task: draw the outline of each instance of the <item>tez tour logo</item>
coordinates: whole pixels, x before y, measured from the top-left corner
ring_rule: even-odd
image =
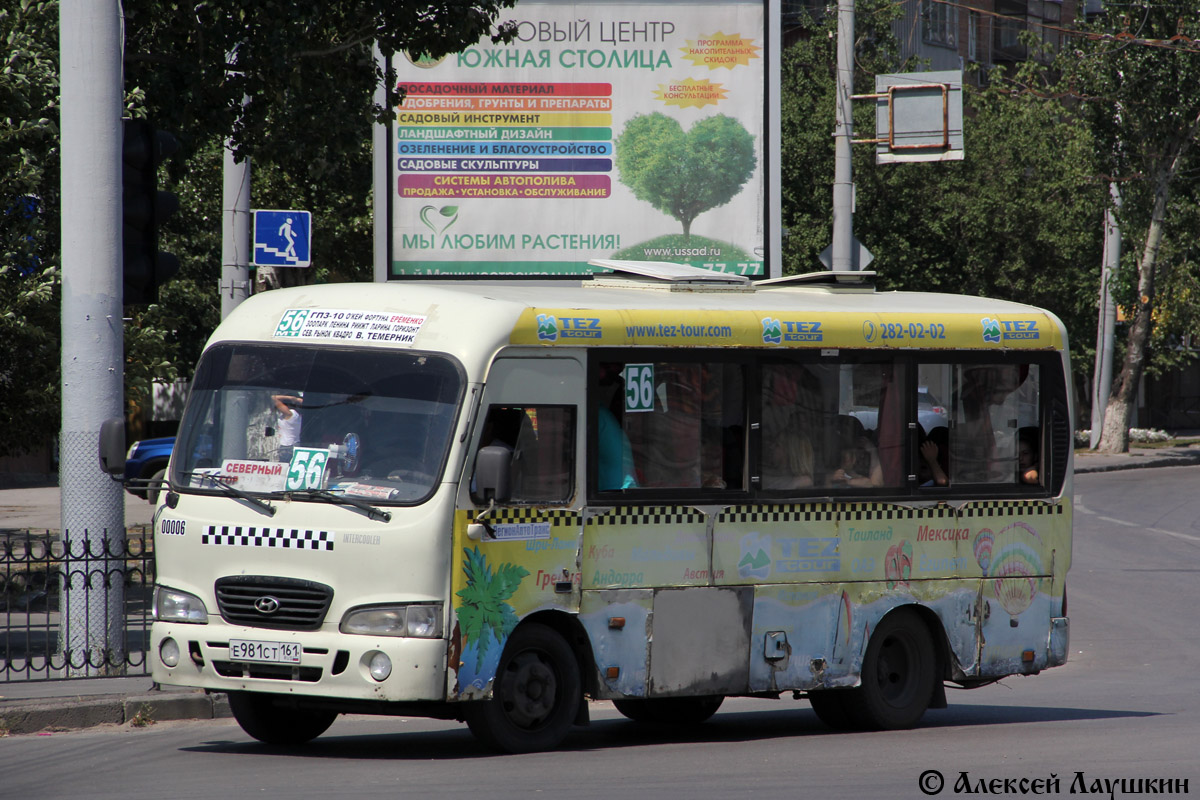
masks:
[[[782,340],[782,328],[779,320],[767,317],[761,320],[763,328],[762,334],[763,342],[770,344],[781,344]]]
[[[544,314],[537,314],[537,334],[539,340],[552,341],[556,341],[558,337],[558,331],[557,320],[554,315]]]
[[[982,318],[981,322],[983,329],[983,342],[999,344],[1001,341],[1001,333],[1000,326],[998,321],[990,318]]]

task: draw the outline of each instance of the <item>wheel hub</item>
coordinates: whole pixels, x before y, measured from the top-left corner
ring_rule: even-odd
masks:
[[[516,724],[525,728],[533,727],[543,722],[554,708],[558,682],[554,671],[535,654],[525,653],[518,656],[510,663],[505,696],[505,708],[510,719]]]

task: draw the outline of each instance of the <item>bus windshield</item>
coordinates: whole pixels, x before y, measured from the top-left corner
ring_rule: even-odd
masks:
[[[231,488],[256,495],[290,494],[298,499],[327,492],[366,499],[373,503],[414,504],[425,501],[436,488],[445,464],[463,385],[462,372],[454,361],[443,356],[403,351],[251,344],[217,344],[201,356],[172,461],[171,485],[179,491],[228,492]]]

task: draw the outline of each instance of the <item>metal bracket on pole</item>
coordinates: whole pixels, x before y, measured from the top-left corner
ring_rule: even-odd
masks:
[[[887,143],[889,150],[911,150],[950,149],[950,125],[949,121],[950,109],[949,99],[950,85],[942,83],[926,83],[928,84],[898,85],[889,86],[886,92],[860,95],[853,95],[851,99],[887,99],[888,125],[888,136],[866,139],[854,139],[851,143],[870,143],[874,144]],[[895,93],[912,90],[940,90],[942,97],[942,141],[938,143],[895,144]]]

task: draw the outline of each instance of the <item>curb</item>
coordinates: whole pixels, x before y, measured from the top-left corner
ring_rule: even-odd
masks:
[[[108,695],[77,699],[67,702],[50,700],[10,701],[0,706],[0,735],[9,735],[59,732],[107,724],[140,726],[156,722],[186,719],[211,719],[231,717],[227,696],[221,693],[209,694],[197,690],[192,692],[156,692],[137,696]]]
[[[1135,457],[1109,461],[1101,464],[1081,465],[1077,456],[1074,470],[1074,474],[1081,474],[1151,468],[1182,466],[1192,466],[1200,464],[1200,453],[1193,455],[1183,455],[1139,458]]]

